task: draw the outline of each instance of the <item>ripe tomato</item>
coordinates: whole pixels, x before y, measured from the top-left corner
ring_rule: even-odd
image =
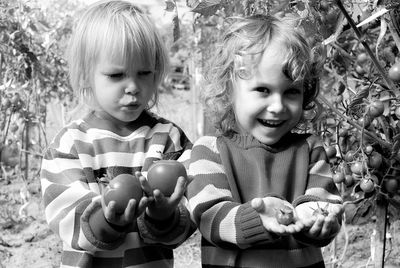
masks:
[[[276,211],[275,216],[278,222],[279,223],[283,225],[288,225],[292,223],[293,223],[294,218],[294,214],[292,209],[291,208],[287,206],[284,206],[281,208],[276,209]]]
[[[381,154],[377,152],[372,152],[368,159],[368,165],[369,167],[377,169],[378,168],[381,166],[383,159]]]
[[[333,181],[338,184],[343,182],[345,181],[345,177],[344,173],[340,171],[340,172],[335,173],[333,176]]]
[[[330,158],[334,158],[336,156],[337,152],[336,148],[333,146],[329,146],[325,148],[326,153],[329,159]]]
[[[178,177],[182,176],[187,177],[186,169],[183,164],[175,160],[161,160],[154,163],[149,169],[147,175],[147,179],[149,184],[152,189],[158,189],[166,196],[170,196],[174,191],[177,181]]]
[[[370,192],[374,191],[374,187],[375,183],[374,184],[373,180],[369,179],[362,179],[360,182],[360,187],[362,191],[366,193],[370,193]]]
[[[388,76],[392,81],[396,82],[400,82],[400,62],[397,62],[393,65],[392,65],[388,72]]]
[[[394,112],[394,113],[396,117],[396,118],[400,120],[400,106],[398,106],[398,108],[397,106]]]
[[[399,189],[399,181],[396,179],[392,178],[392,179],[385,180],[385,189],[386,189],[388,193],[392,193],[392,194],[396,193]]]
[[[347,162],[351,162],[355,160],[356,156],[356,152],[354,150],[350,150],[345,154],[344,159]]]
[[[354,179],[352,175],[345,175],[345,179],[344,184],[347,186],[352,186],[354,183]]]
[[[379,100],[376,100],[372,102],[368,108],[368,114],[374,118],[381,116],[384,112],[384,106],[383,102]]]
[[[360,53],[357,57],[356,60],[358,64],[362,66],[364,64],[368,61],[369,57],[366,53],[362,52],[364,53]]]
[[[111,201],[116,201],[115,207],[116,213],[124,213],[130,199],[135,199],[138,203],[144,194],[142,190],[141,185],[137,177],[129,174],[120,174],[111,180],[108,185],[103,192],[103,196],[106,206]]]
[[[366,165],[361,162],[357,161],[355,162],[351,165],[351,170],[354,174],[358,175],[365,174],[365,173],[367,170],[367,169]]]

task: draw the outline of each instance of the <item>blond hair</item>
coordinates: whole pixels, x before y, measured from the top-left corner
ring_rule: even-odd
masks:
[[[223,134],[228,134],[235,130],[236,121],[232,104],[232,95],[233,87],[232,82],[238,77],[245,79],[252,76],[254,70],[259,63],[263,53],[272,40],[276,40],[282,44],[282,49],[286,51],[286,59],[284,71],[287,76],[294,81],[303,81],[304,87],[304,95],[303,108],[308,110],[318,93],[317,78],[315,64],[312,58],[311,49],[305,40],[304,33],[296,27],[294,18],[290,17],[280,18],[270,15],[260,15],[262,14],[248,17],[233,18],[234,22],[229,26],[223,35],[216,52],[215,56],[211,58],[210,63],[205,73],[204,80],[204,89],[202,93],[202,98],[205,104],[208,117],[213,121],[214,125],[219,132]]]
[[[89,106],[89,110],[93,96],[92,87],[92,80],[94,68],[100,57],[101,53],[105,53],[114,59],[126,64],[129,68],[128,72],[134,70],[134,66],[139,62],[144,64],[155,71],[155,84],[157,88],[160,85],[164,78],[169,67],[168,53],[155,25],[151,20],[148,15],[136,6],[129,2],[116,0],[96,2],[83,11],[76,23],[69,43],[68,52],[68,57],[70,81],[72,87],[76,95],[79,96],[79,104]],[[156,104],[158,95],[155,89],[155,93],[148,106],[149,108]]]

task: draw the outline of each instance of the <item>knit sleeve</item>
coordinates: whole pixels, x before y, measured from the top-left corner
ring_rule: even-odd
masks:
[[[137,223],[139,230],[141,236],[146,243],[151,244],[160,243],[171,248],[175,248],[185,241],[195,230],[194,225],[190,219],[188,210],[186,205],[187,201],[186,197],[184,196],[171,219],[166,221],[158,222],[142,215],[137,219]],[[163,154],[163,159],[171,159],[176,160],[184,164],[187,170],[189,162],[192,144],[185,134],[180,128],[173,124],[169,124],[173,127],[170,128],[168,141],[166,143],[165,150]]]
[[[46,219],[50,227],[63,241],[67,245],[74,249],[88,251],[90,252],[114,248],[123,241],[119,241],[122,234],[114,230],[108,226],[99,226],[104,227],[103,234],[113,237],[113,241],[109,242],[102,241],[102,237],[95,237],[89,222],[90,217],[94,215],[103,217],[100,202],[100,190],[92,172],[86,172],[82,165],[82,159],[85,155],[78,154],[77,147],[77,143],[83,143],[72,133],[79,133],[79,129],[75,126],[71,126],[63,129],[55,138],[45,153],[42,163],[41,174],[41,185]],[[105,220],[102,222],[107,225]]]
[[[323,201],[338,204],[342,204],[342,199],[338,190],[334,182],[332,173],[325,150],[321,141],[318,137],[311,135],[307,139],[309,146],[309,155],[308,178],[305,194],[300,196],[293,201],[293,205],[296,206],[302,203],[312,201]]]
[[[189,166],[189,173],[194,176],[194,180],[189,184],[187,192],[189,203],[189,208],[191,217],[201,232],[203,237],[213,244],[223,248],[229,248],[233,247],[246,248],[254,245],[272,240],[272,236],[266,231],[262,224],[261,219],[257,212],[247,203],[242,204],[234,201],[223,165],[222,166],[217,144],[217,138],[205,136],[199,139],[194,145],[191,156],[191,162]]]

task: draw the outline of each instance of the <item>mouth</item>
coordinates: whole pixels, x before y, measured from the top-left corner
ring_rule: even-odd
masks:
[[[123,105],[122,108],[124,110],[135,110],[139,108],[140,106],[140,104],[136,103],[128,103],[130,104]]]
[[[277,128],[281,126],[285,123],[285,120],[271,120],[261,119],[257,119],[258,122],[264,126],[271,128]]]

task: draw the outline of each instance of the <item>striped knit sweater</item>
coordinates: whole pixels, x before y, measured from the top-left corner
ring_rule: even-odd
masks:
[[[202,267],[280,267],[284,268],[301,267],[324,267],[323,258],[319,247],[327,244],[331,241],[310,241],[306,244],[302,243],[292,236],[278,237],[266,231],[257,212],[251,207],[250,202],[254,197],[264,197],[270,195],[278,195],[295,205],[305,202],[325,201],[335,203],[342,203],[341,198],[331,176],[330,167],[322,144],[317,137],[290,133],[282,138],[280,142],[272,147],[262,144],[253,137],[236,134],[232,137],[201,137],[194,145],[191,156],[191,162],[189,166],[189,173],[194,176],[194,180],[189,184],[187,193],[192,220],[196,223],[202,235]]]
[[[191,223],[187,209],[182,202],[167,226],[160,225],[143,216],[139,217],[136,225],[129,230],[117,230],[106,222],[101,208],[99,179],[106,174],[112,178],[122,173],[133,173],[140,170],[145,176],[149,167],[153,162],[166,156],[170,159],[180,157],[178,160],[188,164],[191,149],[192,145],[180,128],[165,119],[159,118],[147,112],[143,112],[141,116],[132,124],[132,134],[125,136],[121,136],[99,126],[107,126],[107,122],[102,122],[92,114],[71,123],[62,129],[46,151],[42,164],[41,177],[41,182],[46,219],[51,229],[62,239],[63,245],[61,267],[108,267],[173,267],[173,253],[172,249],[184,241],[191,234]],[[94,224],[101,227],[102,237],[95,236],[93,230]]]

